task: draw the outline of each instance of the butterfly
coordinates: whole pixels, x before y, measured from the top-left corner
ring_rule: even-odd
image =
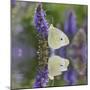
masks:
[[[61,47],[69,44],[69,40],[67,36],[65,35],[67,34],[63,34],[65,33],[60,30],[61,29],[56,28],[51,24],[48,30],[48,44],[50,48],[57,49]]]
[[[56,48],[57,49],[58,49],[69,44],[69,39],[64,32],[63,33],[60,29],[56,28],[51,24],[48,30],[48,44],[52,51],[53,49],[54,51],[51,53],[55,53],[54,52]],[[55,55],[56,54],[51,54],[50,58],[49,56],[48,64],[48,68],[49,74],[48,75],[51,80],[55,79],[54,78],[54,76],[61,75],[63,71],[67,71],[67,68],[69,64],[69,60],[67,59],[65,59],[59,56]]]
[[[48,64],[48,68],[49,74],[48,75],[51,80],[55,79],[54,78],[54,76],[61,75],[63,71],[67,71],[67,68],[69,64],[69,60],[67,59],[61,58],[60,56],[54,55],[50,57],[49,56]]]

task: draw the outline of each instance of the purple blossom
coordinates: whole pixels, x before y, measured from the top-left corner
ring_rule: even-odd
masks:
[[[48,26],[49,28],[46,18],[45,20],[45,15],[46,15],[42,8],[42,7],[41,3],[39,3],[36,9],[36,11],[34,17],[34,22],[35,26],[38,31],[38,32],[42,37],[47,38],[48,32]]]
[[[46,87],[48,82],[48,70],[47,65],[43,68],[45,69],[39,70],[38,71],[35,82],[33,86],[35,88],[39,88]]]
[[[74,37],[77,31],[77,26],[76,26],[76,17],[74,11],[72,10],[68,12],[68,14],[67,14],[67,20],[65,21],[65,25],[64,25],[64,31],[69,38],[71,42],[73,40],[73,38]],[[65,74],[64,74],[64,79],[66,81],[67,85],[75,85],[77,81],[77,75],[76,75],[76,71],[74,70],[74,67],[71,68],[71,67],[68,70],[67,72],[65,72]],[[67,46],[66,50],[64,47],[62,52],[64,52],[64,53],[62,53],[64,57],[64,55],[67,56],[69,58],[69,56],[67,55],[69,53],[70,50],[69,50],[69,48],[71,44]],[[60,51],[61,52],[61,51]],[[65,53],[66,52],[66,53]],[[72,60],[71,60],[72,61]]]
[[[75,85],[77,82],[77,76],[75,70],[71,68],[69,68],[68,71],[65,72],[64,77],[65,82],[66,80],[67,85]]]
[[[75,34],[77,29],[76,24],[76,17],[74,11],[69,11],[67,17],[67,21],[66,19],[64,27],[64,31],[68,36],[70,40]]]

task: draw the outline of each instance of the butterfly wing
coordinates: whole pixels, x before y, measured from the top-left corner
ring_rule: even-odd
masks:
[[[54,79],[54,76],[60,75],[61,74],[60,69],[60,60],[59,56],[51,56],[49,59],[48,64],[49,76],[50,79]]]
[[[61,58],[60,56],[54,55],[50,57],[48,63],[49,77],[50,79],[54,79],[54,76],[61,75],[62,73],[62,71],[66,71],[69,64],[69,60]]]
[[[52,23],[51,25],[48,31],[49,31],[48,34],[48,41],[49,47],[54,48],[52,49],[57,49],[61,47],[69,44],[69,40],[67,36],[60,30],[54,27],[53,27]]]

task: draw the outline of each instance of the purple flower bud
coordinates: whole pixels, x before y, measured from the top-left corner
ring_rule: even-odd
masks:
[[[74,69],[69,68],[68,71],[65,72],[64,77],[65,82],[66,80],[67,85],[75,85],[77,82],[77,77],[76,73]]]
[[[45,12],[43,11],[41,3],[39,3],[36,9],[34,17],[34,22],[35,26],[38,31],[38,32],[42,37],[47,38],[48,32],[48,24],[46,19],[45,18]]]
[[[44,68],[44,69],[38,71],[35,82],[33,86],[35,88],[39,88],[46,87],[48,82],[48,71],[47,64]]]
[[[69,11],[67,17],[67,21],[66,19],[64,27],[64,32],[69,36],[67,37],[72,38],[75,34],[77,29],[76,24],[76,17],[74,11]]]

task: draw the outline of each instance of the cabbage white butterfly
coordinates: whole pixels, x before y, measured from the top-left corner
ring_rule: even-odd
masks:
[[[51,24],[48,30],[48,44],[50,48],[57,49],[61,47],[69,44],[69,40],[67,36],[60,30],[57,28],[56,28]]]
[[[66,71],[69,64],[69,60],[67,59],[61,58],[61,57],[54,54],[54,50],[60,48],[61,47],[69,44],[69,40],[67,36],[60,30],[57,28],[56,28],[51,24],[49,29],[48,32],[48,43],[49,47],[53,50],[53,54],[52,54],[50,58],[49,56],[48,64],[48,68],[49,74],[48,75],[51,80],[55,79],[54,78],[54,76],[61,75],[63,71]]]
[[[49,74],[48,75],[51,80],[55,79],[54,78],[54,76],[61,75],[63,71],[67,71],[67,68],[69,64],[69,60],[67,59],[61,58],[60,56],[54,55],[50,57],[48,61],[48,66]]]

